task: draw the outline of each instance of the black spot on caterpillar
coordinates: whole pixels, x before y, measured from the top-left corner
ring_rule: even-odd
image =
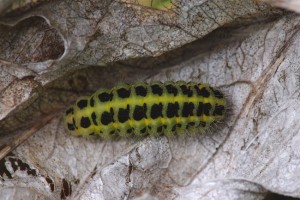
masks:
[[[182,132],[186,130],[197,129],[204,131],[214,123],[224,119],[227,102],[222,93],[206,84],[190,82],[179,81],[177,82],[154,82],[149,84],[143,83],[139,83],[131,85],[123,84],[117,86],[111,89],[100,89],[89,97],[80,97],[75,104],[66,110],[65,115],[65,127],[70,134],[81,136],[98,135],[102,138],[109,138],[116,136],[127,137],[133,135],[139,136],[150,135],[158,135],[163,134],[168,135],[172,135],[176,132]]]

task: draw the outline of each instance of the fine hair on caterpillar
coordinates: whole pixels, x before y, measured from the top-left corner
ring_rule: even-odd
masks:
[[[227,102],[225,97],[220,91],[205,84],[190,82],[179,81],[175,82],[168,81],[163,83],[159,82],[146,83],[140,82],[131,85],[125,84],[120,84],[110,89],[101,88],[90,96],[80,97],[75,104],[66,110],[65,117],[65,127],[68,133],[79,136],[97,135],[104,139],[119,137],[126,137],[135,136],[142,137],[148,135],[156,136],[163,135],[169,136],[178,135],[184,135],[192,130],[203,132],[211,128],[213,124],[223,121],[227,107]]]

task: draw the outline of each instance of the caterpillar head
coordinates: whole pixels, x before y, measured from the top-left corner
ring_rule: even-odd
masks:
[[[71,134],[74,134],[75,136],[76,131],[74,130],[76,130],[74,118],[74,110],[73,106],[72,106],[68,108],[65,112],[64,126],[66,131],[67,132]]]
[[[78,135],[85,136],[92,135],[93,133],[91,128],[92,124],[89,114],[90,105],[89,104],[89,98],[87,97],[80,97],[74,105],[68,108],[65,113],[65,128],[69,134],[80,136]]]
[[[111,123],[113,120],[113,111],[111,108],[106,110],[108,106],[105,101],[110,101],[112,97],[109,91],[105,89],[99,89],[95,94],[90,97],[82,97],[77,100],[75,104],[67,109],[65,113],[65,128],[67,133],[77,136],[83,136],[83,137],[96,134],[100,135],[102,138],[106,139],[112,137],[115,133],[115,129],[113,123]],[[99,99],[99,98],[103,101],[102,103]],[[98,101],[94,99],[98,98]]]

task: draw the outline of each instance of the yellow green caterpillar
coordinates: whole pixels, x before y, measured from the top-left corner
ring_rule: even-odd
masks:
[[[102,138],[110,138],[114,136],[129,137],[127,136],[162,135],[160,134],[171,135],[187,130],[198,129],[201,131],[206,130],[213,123],[223,120],[227,106],[226,101],[222,93],[206,84],[201,84],[190,82],[179,81],[177,82],[153,82],[149,84],[145,83],[139,83],[131,85],[123,84],[117,86],[110,89],[100,89],[89,97],[82,97],[77,100],[75,104],[66,110],[65,117],[65,126],[67,131],[71,134],[81,136],[98,135]]]

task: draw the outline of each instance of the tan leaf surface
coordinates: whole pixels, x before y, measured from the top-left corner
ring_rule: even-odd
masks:
[[[2,160],[0,164],[1,179],[0,196],[9,199],[113,199],[221,199],[263,199],[271,192],[300,198],[299,187],[300,154],[299,143],[300,134],[299,67],[299,17],[254,1],[174,1],[175,8],[171,10],[156,9],[128,1],[91,1],[44,1],[28,9],[10,11],[0,19],[0,140],[3,145],[13,143],[30,129],[34,134]],[[88,95],[100,87],[111,87],[121,82],[133,83],[139,81],[162,81],[177,80],[205,82],[221,89],[231,104],[225,122],[206,134],[176,138],[148,137],[142,140],[130,139],[115,141],[105,141],[95,138],[80,138],[65,134],[63,127],[64,109],[80,95]]]
[[[286,9],[292,11],[299,13],[300,13],[300,1],[296,0],[263,0],[261,1],[269,4],[275,7]]]

